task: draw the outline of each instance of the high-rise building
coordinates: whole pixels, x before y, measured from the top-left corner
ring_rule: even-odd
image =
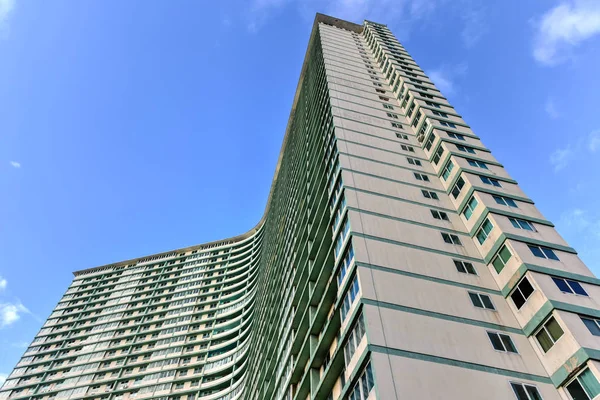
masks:
[[[0,391],[0,399],[64,400],[69,399],[255,400],[420,399],[524,400],[593,399],[600,394],[600,283],[561,237],[398,42],[386,26],[367,21],[359,25],[318,14],[315,20],[264,217],[252,231],[238,237],[76,272],[74,280]]]

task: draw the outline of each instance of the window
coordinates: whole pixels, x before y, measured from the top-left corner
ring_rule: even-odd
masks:
[[[393,110],[395,108],[391,105],[387,104],[383,104],[383,106],[386,110],[387,109]],[[388,115],[390,115],[389,113]]]
[[[516,348],[512,340],[509,335],[493,332],[488,331],[487,333],[490,340],[494,349],[500,351],[514,353],[518,353]]]
[[[339,255],[346,238],[347,238],[350,227],[350,225],[347,218],[343,222],[342,226],[339,231],[338,236],[336,240],[334,249],[334,253],[336,260]]]
[[[387,116],[391,118],[398,119],[398,115],[391,113],[387,113]]]
[[[347,273],[350,268],[351,264],[354,259],[354,253],[352,244],[350,244],[347,249],[344,256],[342,261],[340,263],[340,269],[337,275],[338,288],[340,287]]]
[[[536,338],[545,354],[549,350],[564,333],[562,329],[554,317],[550,317],[544,325],[540,329],[535,335]]]
[[[500,273],[503,269],[512,256],[511,252],[509,250],[506,245],[503,245],[500,249],[495,258],[493,259],[492,264],[497,273]]]
[[[442,237],[444,241],[445,242],[449,244],[459,245],[463,245],[462,244],[458,236],[453,234],[441,233]]]
[[[575,400],[590,400],[596,397],[600,392],[600,384],[597,379],[589,368],[587,368],[577,376],[573,381],[565,386],[571,398]]]
[[[539,246],[532,245],[528,245],[528,246],[530,250],[536,257],[555,260],[560,261],[559,259],[554,252],[554,251],[548,248]]]
[[[432,133],[427,139],[427,140],[424,147],[425,147],[425,149],[429,151],[431,148],[433,143],[436,138],[435,134]]]
[[[442,173],[442,178],[446,181],[448,178],[454,166],[454,165],[450,160],[447,165],[445,167]]]
[[[515,208],[519,208],[518,207],[515,201],[509,198],[500,196],[493,195],[493,197],[497,204],[503,205]]]
[[[448,215],[445,212],[434,210],[431,209],[430,211],[433,217],[436,219],[442,220],[449,221]]]
[[[513,226],[518,229],[522,229],[526,230],[533,231],[535,232],[536,230],[533,225],[533,224],[525,220],[514,218],[509,218],[510,221]]]
[[[489,296],[485,294],[472,292],[468,292],[470,298],[473,305],[478,308],[488,309],[491,310],[495,310],[495,308]]]
[[[461,145],[455,145],[458,150],[464,152],[466,152],[471,154],[475,154],[475,150],[473,148]]]
[[[379,95],[379,99],[383,100],[384,101],[389,101],[389,98],[388,97],[380,96]],[[381,91],[384,93],[385,93],[385,91]],[[377,91],[379,91],[378,89]]]
[[[440,105],[437,104],[432,102],[426,101],[424,102],[429,106],[437,108],[440,108]]]
[[[587,292],[584,289],[579,282],[567,279],[552,277],[552,279],[556,285],[561,291],[565,293],[576,294],[586,296],[588,296]]]
[[[408,136],[406,134],[396,133],[396,137],[400,139],[408,140]]]
[[[413,165],[422,166],[421,161],[419,160],[408,157],[407,156],[407,160],[409,164]]]
[[[600,321],[598,320],[585,317],[581,316],[581,319],[591,333],[596,336],[600,336]]]
[[[380,89],[376,89],[376,92],[381,93],[385,93],[385,90]]]
[[[473,195],[467,203],[464,210],[463,211],[463,216],[464,214],[466,220],[469,220],[478,204],[477,200]]]
[[[411,146],[401,145],[402,150],[412,152],[414,152],[414,148]]]
[[[433,110],[432,109],[432,113],[437,116],[443,117],[444,118],[448,118],[448,115],[446,113]]]
[[[490,185],[492,185],[496,187],[502,187],[502,186],[498,180],[496,179],[483,176],[480,176],[481,181],[485,184]]]
[[[358,380],[352,389],[348,397],[348,400],[366,400],[374,386],[374,381],[370,361],[360,376]]]
[[[477,241],[478,239],[479,244],[483,244],[489,235],[490,231],[492,230],[494,226],[493,225],[489,220],[487,217],[482,224],[476,235]]]
[[[477,273],[472,263],[464,261],[454,260],[453,261],[458,272],[469,274],[477,275]]]
[[[400,128],[401,130],[402,126],[402,125],[398,123],[392,122],[391,121],[391,126],[395,128]]]
[[[344,350],[345,363],[347,366],[350,362],[365,333],[364,318],[362,312],[351,329],[349,336],[345,345]]]
[[[424,197],[430,199],[439,200],[437,193],[430,191],[422,190],[422,193]]]
[[[415,178],[418,180],[428,182],[430,181],[428,176],[424,174],[418,173],[414,173]]]
[[[488,165],[483,162],[471,159],[466,159],[469,165],[474,167],[478,167],[484,169],[488,169]]]
[[[454,128],[457,128],[455,124],[450,122],[442,121],[437,121],[443,126]]]
[[[454,186],[451,192],[452,196],[456,199],[459,196],[462,189],[465,183],[462,177],[460,177]]]
[[[464,135],[451,132],[446,132],[448,136],[448,137],[459,140],[464,141],[465,141],[465,139]]]
[[[524,384],[513,382],[511,382],[511,386],[516,396],[517,400],[543,400],[538,390],[535,386]]]
[[[351,307],[358,295],[359,288],[358,278],[356,274],[348,287],[342,303],[341,310],[341,320],[344,321]]]
[[[440,160],[442,155],[443,155],[444,151],[443,147],[439,146],[432,160],[435,165],[437,165],[438,164]]]
[[[528,277],[524,277],[516,287],[513,292],[510,296],[513,302],[517,309],[521,308],[534,291],[533,287],[527,278]]]

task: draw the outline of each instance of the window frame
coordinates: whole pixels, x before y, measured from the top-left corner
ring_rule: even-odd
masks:
[[[491,311],[497,311],[496,307],[491,298],[488,294],[479,292],[471,291],[467,291],[470,300],[472,305],[476,308],[478,308]],[[481,305],[483,305],[481,307],[474,303],[473,297],[476,297]],[[491,308],[488,307],[483,299],[484,297],[485,296],[489,302],[491,306]]]
[[[512,339],[510,335],[496,331],[486,331],[487,335],[490,342],[494,350],[499,352],[513,354],[519,354],[518,350]],[[500,344],[501,344],[503,349],[499,349],[495,346],[493,341],[491,335],[496,335]],[[508,349],[504,339],[507,339],[511,346],[514,351]]]
[[[543,400],[539,390],[536,385],[514,381],[509,381],[512,390],[514,395],[517,400],[539,400],[537,399],[532,397],[527,389],[528,388],[533,388],[537,394],[537,397],[541,400]],[[514,387],[518,385],[522,387],[524,392],[525,393],[527,397],[526,399],[522,399],[518,394]]]

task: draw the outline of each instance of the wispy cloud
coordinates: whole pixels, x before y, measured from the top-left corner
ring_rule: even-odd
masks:
[[[29,346],[29,342],[25,341],[16,341],[18,342],[14,342],[10,343],[11,346],[16,348],[20,348],[23,349],[28,347]]]
[[[0,292],[4,291],[6,289],[7,285],[7,280],[1,276],[0,277]]]
[[[546,65],[554,65],[564,61],[570,57],[572,49],[595,35],[600,34],[600,2],[596,0],[568,0],[561,3],[547,12],[534,22],[535,30],[533,57],[540,63]]]
[[[7,33],[8,27],[9,18],[13,11],[15,6],[15,0],[0,0],[0,35],[4,35]]]
[[[19,162],[15,161],[10,161],[9,163],[12,167],[17,168],[21,168],[21,164]],[[1,1],[3,0],[0,0]]]
[[[461,14],[461,18],[463,22],[463,28],[461,32],[461,38],[465,47],[470,48],[477,44],[480,40],[488,31],[488,26],[486,22],[486,18],[485,11],[481,4],[468,3]]]
[[[6,380],[8,376],[8,375],[4,373],[0,373],[0,388],[3,385]]]
[[[459,78],[465,75],[468,69],[467,65],[466,63],[462,63],[451,67],[447,66],[442,66],[436,69],[429,71],[427,71],[427,75],[443,94],[447,95],[455,93],[455,86],[454,81]]]
[[[573,158],[575,154],[574,149],[573,151],[572,146],[568,145],[567,147],[555,150],[550,156],[550,162],[553,167],[555,172],[557,172],[565,168]]]
[[[19,302],[14,303],[0,303],[0,329],[11,325],[16,322],[20,319],[22,314],[30,314],[30,312],[24,305]]]
[[[600,130],[596,130],[592,132],[591,132],[589,136],[588,137],[588,148],[591,152],[595,152],[599,150],[600,150]]]
[[[561,215],[559,223],[564,226],[579,233],[583,233],[593,235],[596,239],[600,239],[600,216],[590,214],[590,212],[577,208],[566,211]]]
[[[555,102],[552,98],[548,98],[545,103],[544,108],[545,112],[548,114],[550,118],[555,119],[559,118],[560,114],[555,103]]]
[[[248,15],[249,19],[248,28],[251,32],[256,32],[265,24],[267,20],[275,15],[282,9],[287,6],[295,7],[305,18],[312,19],[317,11],[353,22],[360,23],[365,19],[384,22],[401,24],[403,29],[412,22],[421,21],[429,16],[437,9],[439,4],[447,0],[254,0],[251,4]]]
[[[568,143],[563,147],[559,148],[552,152],[549,158],[549,162],[553,166],[555,173],[565,168],[570,162],[574,160],[576,154],[580,154],[585,151],[588,151],[593,153],[600,150],[600,130],[596,130],[585,136],[581,136],[577,139]]]

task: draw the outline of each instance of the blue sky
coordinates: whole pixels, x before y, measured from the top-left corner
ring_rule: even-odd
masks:
[[[254,226],[263,212],[315,12],[322,12],[361,23],[364,18],[387,24],[501,162],[596,274],[600,274],[600,212],[597,199],[600,194],[600,122],[597,115],[600,102],[600,2],[567,0],[541,2],[466,0],[264,0],[215,2],[195,1],[34,1],[0,0],[0,269],[0,378],[9,373],[72,279],[72,271],[239,234]]]

